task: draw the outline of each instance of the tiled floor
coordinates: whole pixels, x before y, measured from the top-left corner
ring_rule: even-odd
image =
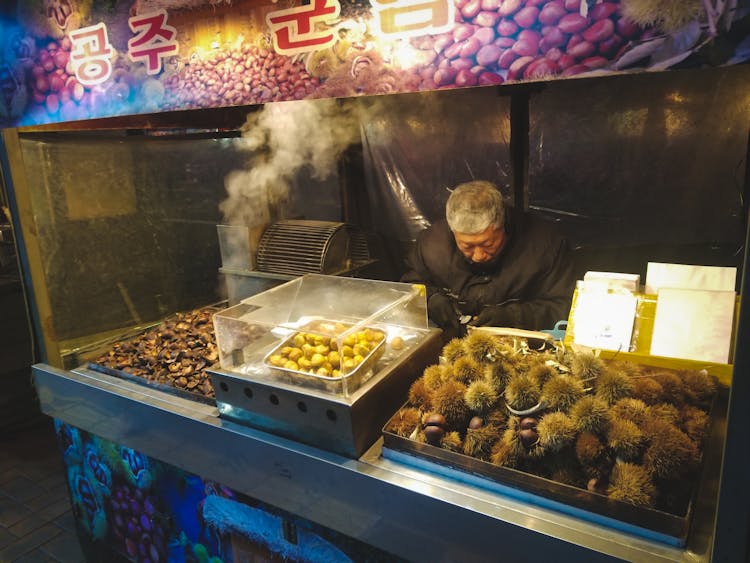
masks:
[[[76,563],[85,561],[77,539],[66,483],[63,463],[56,444],[52,419],[40,415],[25,424],[8,429],[0,428],[0,563],[12,562],[27,563]]]

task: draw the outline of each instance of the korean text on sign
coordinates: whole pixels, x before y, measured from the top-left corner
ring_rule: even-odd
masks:
[[[396,37],[409,37],[430,34],[436,34],[450,31],[454,26],[455,5],[453,0],[370,0],[377,29],[380,34]]]
[[[162,69],[162,59],[178,53],[179,45],[176,39],[177,30],[173,27],[166,24],[167,14],[165,10],[159,10],[148,14],[128,18],[130,29],[137,35],[128,41],[128,56],[133,61],[143,60],[147,68],[147,73],[151,75],[158,74]]]
[[[107,30],[104,22],[96,25],[78,29],[70,33],[71,45],[71,53],[70,57],[73,64],[75,77],[84,86],[93,86],[105,82],[110,76],[112,72],[111,58],[114,50],[108,40]]]
[[[266,15],[266,21],[272,32],[274,50],[279,53],[289,55],[317,50],[332,46],[335,41],[335,35],[325,23],[338,17],[341,9],[339,0],[312,0],[309,4],[272,12]]]

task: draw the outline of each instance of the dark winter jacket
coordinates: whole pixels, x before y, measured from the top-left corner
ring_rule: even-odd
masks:
[[[488,306],[494,308],[492,325],[537,330],[552,328],[558,320],[567,320],[575,282],[572,261],[567,242],[555,234],[549,224],[531,216],[525,216],[522,223],[506,225],[507,238],[498,258],[489,266],[471,263],[456,246],[452,232],[444,218],[418,234],[415,248],[407,259],[408,270],[400,281],[425,284],[428,289],[428,300],[436,291],[454,297],[459,313],[475,316]]]

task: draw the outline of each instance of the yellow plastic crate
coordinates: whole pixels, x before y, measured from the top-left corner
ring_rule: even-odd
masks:
[[[651,355],[649,352],[652,338],[657,298],[655,294],[636,293],[637,302],[636,315],[630,351],[618,351],[600,350],[600,357],[607,359],[615,358],[641,364],[674,369],[706,370],[713,375],[717,377],[720,383],[727,386],[731,385],[733,367],[731,363],[726,364]],[[573,296],[564,342],[567,347],[573,346],[575,337],[575,325],[574,320],[578,296],[577,287]],[[734,358],[734,344],[739,315],[740,301],[739,295],[736,300],[730,359]]]

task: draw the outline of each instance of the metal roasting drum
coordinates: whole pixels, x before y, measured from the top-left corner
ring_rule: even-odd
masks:
[[[345,223],[309,220],[281,220],[269,226],[264,232],[259,242],[256,259],[256,270],[263,272],[280,274],[301,275],[308,273],[335,274],[344,270],[353,262],[366,261],[370,258],[366,238],[363,233],[354,227]]]

